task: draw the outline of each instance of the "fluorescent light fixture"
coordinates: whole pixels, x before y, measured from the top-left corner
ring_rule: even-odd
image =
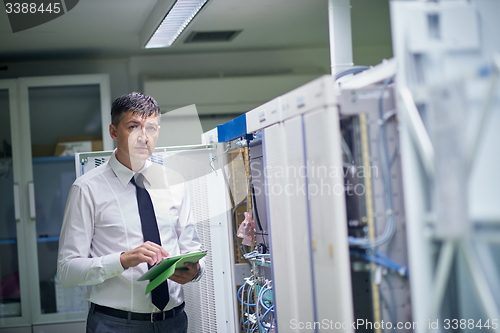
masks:
[[[208,0],[177,0],[177,1],[165,17],[154,33],[145,46],[145,48],[153,48],[170,47],[200,10]]]

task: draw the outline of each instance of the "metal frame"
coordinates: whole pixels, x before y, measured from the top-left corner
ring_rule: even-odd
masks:
[[[355,89],[346,89],[342,86],[340,97],[340,116],[348,119],[353,116],[357,116],[359,120],[361,147],[351,152],[352,155],[361,154],[359,163],[363,165],[366,176],[365,183],[366,191],[363,195],[366,201],[368,237],[372,240],[383,234],[387,227],[387,223],[390,213],[394,222],[394,232],[389,242],[379,246],[377,250],[385,254],[400,265],[408,266],[407,239],[412,236],[406,232],[406,217],[404,205],[404,195],[400,158],[399,135],[397,118],[398,114],[395,109],[394,85],[388,85],[381,96],[383,84],[374,85],[372,81],[361,77],[358,83],[354,78],[351,82]],[[382,276],[383,268],[372,263],[370,270],[374,321],[390,322],[394,325],[398,322],[411,322],[411,296],[409,279],[398,274],[389,273],[384,280]],[[381,162],[384,157],[381,146],[379,106],[383,108],[384,115],[389,115],[385,121],[386,143],[392,164],[388,166],[391,190],[392,211],[389,213],[384,196],[385,187],[384,182],[384,166]],[[381,64],[376,72],[379,82],[391,78],[393,74],[393,64],[388,63],[386,69]],[[382,306],[385,299],[392,304],[393,313]],[[358,261],[355,266],[363,273]],[[366,76],[370,76],[371,69],[366,71]],[[358,304],[362,303],[360,295]],[[383,72],[388,76],[380,76]],[[379,105],[381,97],[383,102]],[[355,310],[360,310],[359,305]]]
[[[405,201],[409,236],[410,271],[419,275],[412,279],[413,320],[422,324],[416,332],[426,332],[432,329],[425,324],[439,317],[445,300],[450,276],[457,275],[465,283],[465,274],[470,276],[469,282],[473,285],[478,302],[487,318],[498,319],[500,314],[497,295],[499,280],[497,274],[492,274],[491,253],[482,242],[486,239],[478,229],[482,226],[468,216],[463,216],[466,225],[461,227],[462,233],[446,235],[441,227],[436,234],[434,226],[440,226],[442,222],[436,214],[436,201],[431,211],[427,199],[436,188],[433,181],[438,174],[436,154],[446,148],[430,140],[427,128],[424,124],[415,103],[428,105],[430,113],[442,115],[447,112],[444,98],[437,98],[432,94],[437,90],[465,80],[472,80],[470,72],[492,58],[495,63],[488,93],[480,111],[480,119],[471,131],[470,141],[466,142],[466,157],[459,167],[465,169],[465,176],[459,181],[468,183],[473,165],[474,155],[478,151],[481,129],[484,125],[486,116],[491,107],[499,72],[498,57],[493,57],[485,51],[498,51],[499,42],[486,32],[486,25],[490,30],[498,26],[490,14],[500,7],[497,2],[463,1],[430,3],[420,2],[402,2],[392,1],[391,6],[391,17],[394,51],[398,59],[397,90],[399,108],[401,112],[401,132],[403,173],[406,192]],[[438,38],[429,37],[425,32],[425,15],[433,15],[441,20],[443,35]],[[498,231],[489,220],[488,232],[498,235]],[[457,39],[453,36],[464,29],[470,32]],[[436,259],[433,250],[439,241],[441,246]],[[470,203],[473,199],[465,197],[466,202]],[[457,291],[460,295],[464,290],[459,287]],[[460,43],[449,43],[455,39]],[[471,313],[461,313],[465,317]],[[499,328],[493,330],[500,333]]]

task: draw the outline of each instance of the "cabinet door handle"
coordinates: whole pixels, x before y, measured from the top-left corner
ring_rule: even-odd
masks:
[[[19,185],[16,183],[13,184],[14,200],[14,207],[15,219],[18,223],[20,220],[20,209],[19,190]]]
[[[28,183],[29,193],[30,214],[30,218],[33,219],[37,218],[36,217],[35,195],[34,187],[34,184],[32,181]]]

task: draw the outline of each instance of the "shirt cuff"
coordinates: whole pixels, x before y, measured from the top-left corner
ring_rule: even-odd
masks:
[[[202,277],[204,273],[205,266],[205,262],[204,260],[200,260],[199,263],[200,263],[200,267],[197,273],[194,277],[190,282],[198,282]]]
[[[120,260],[121,252],[117,253],[115,253],[108,255],[102,257],[103,263],[103,267],[104,267],[108,277],[112,277],[120,275],[124,270]]]
[[[201,269],[200,269],[195,276],[190,282],[198,282],[201,278],[202,276]]]

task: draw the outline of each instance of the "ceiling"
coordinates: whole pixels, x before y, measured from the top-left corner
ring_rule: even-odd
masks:
[[[149,30],[172,4],[174,0],[81,0],[72,10],[54,20],[33,28],[15,33],[11,29],[6,12],[0,10],[0,62],[11,62],[34,60],[78,59],[99,58],[127,58],[133,56],[156,55],[177,53],[224,52],[291,49],[328,46],[328,0],[210,0],[195,18],[171,48],[143,50],[140,36]],[[392,55],[391,46],[388,0],[350,0],[351,6],[352,36],[355,62],[357,56],[361,63],[371,61],[365,57],[370,52],[374,52],[375,62]],[[185,44],[184,41],[192,31],[219,31],[222,30],[243,30],[231,42]]]
[[[153,17],[159,15],[158,7],[169,7],[173,0],[82,0],[69,12],[51,21],[36,27],[13,34],[5,11],[0,11],[0,61],[6,62],[30,60],[71,59],[122,57],[157,54],[259,50],[316,47],[328,47],[328,0],[210,0],[195,18],[172,47],[159,49],[142,49],[141,31],[154,21]],[[231,42],[185,44],[184,41],[192,31],[219,31],[222,30],[243,30]]]

